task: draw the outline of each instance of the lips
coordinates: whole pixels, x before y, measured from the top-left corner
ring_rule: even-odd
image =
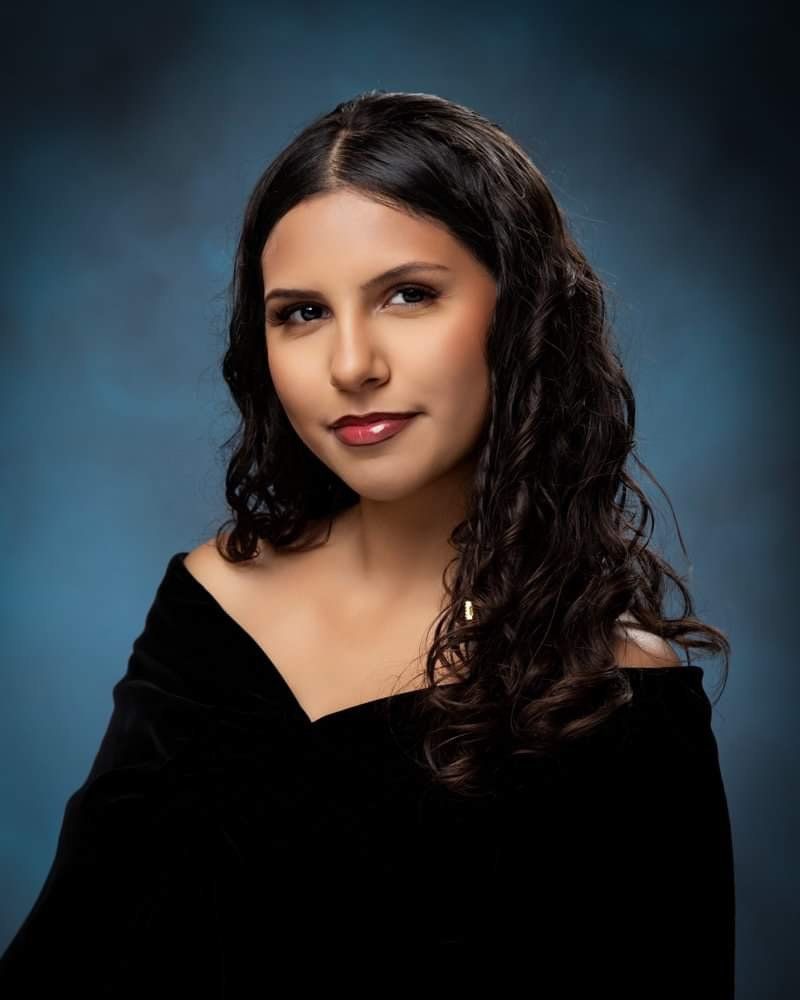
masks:
[[[362,421],[343,425],[332,429],[335,435],[343,444],[361,446],[375,444],[395,436],[412,422],[417,414],[412,414],[408,416],[393,419],[381,418],[366,423]]]
[[[378,412],[367,414],[363,416],[347,416],[340,418],[329,426],[334,430],[340,427],[355,425],[365,426],[384,421],[393,421],[406,419],[416,415],[416,411],[390,413],[388,412]]]

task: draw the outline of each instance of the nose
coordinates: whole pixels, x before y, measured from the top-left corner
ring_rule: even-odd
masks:
[[[366,323],[358,320],[339,322],[335,332],[330,361],[331,383],[337,387],[351,392],[356,390],[368,380],[384,381],[388,371],[388,365],[381,349],[377,347]]]

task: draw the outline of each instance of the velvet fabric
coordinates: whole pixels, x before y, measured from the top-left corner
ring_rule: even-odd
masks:
[[[566,997],[576,996],[733,998],[734,994],[735,896],[731,826],[701,667],[629,668],[635,698],[594,736],[555,761],[510,768],[501,793],[481,803],[459,801],[434,786],[412,755],[419,736],[411,709],[418,692],[407,692],[309,720],[274,662],[189,572],[179,551],[170,558],[123,675],[114,686],[111,718],[86,780],[67,800],[52,867],[29,914],[0,959],[0,997],[228,997],[279,996],[312,987],[373,996],[402,994],[434,984],[451,989],[481,985],[499,996]]]

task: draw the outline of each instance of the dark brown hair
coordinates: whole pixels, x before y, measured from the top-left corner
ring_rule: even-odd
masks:
[[[261,537],[277,548],[308,548],[358,496],[306,447],[291,427],[271,381],[266,358],[261,252],[272,229],[285,213],[310,195],[344,189],[443,224],[496,277],[497,299],[487,338],[486,358],[491,380],[491,403],[465,518],[449,536],[458,553],[448,609],[438,616],[425,667],[430,688],[414,704],[428,720],[423,755],[434,776],[449,789],[467,797],[481,794],[483,772],[509,756],[543,758],[589,734],[633,697],[627,671],[614,664],[619,616],[628,615],[647,631],[684,647],[723,653],[726,681],[730,646],[725,634],[695,617],[689,589],[667,561],[650,547],[652,508],[625,466],[629,455],[650,475],[634,453],[635,401],[609,329],[603,286],[574,240],[543,176],[523,150],[501,127],[468,108],[433,95],[372,90],[340,104],[305,127],[265,170],[247,202],[230,291],[229,341],[221,369],[242,417],[238,429],[222,446],[232,450],[226,474],[226,496],[232,515],[216,532],[217,551],[231,563],[254,558]],[[667,580],[671,580],[684,601],[679,614],[669,618],[665,609]],[[465,598],[475,603],[472,621],[463,614]],[[443,666],[455,684],[436,683]]]

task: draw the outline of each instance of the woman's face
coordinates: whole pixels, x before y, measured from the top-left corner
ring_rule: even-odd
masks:
[[[496,296],[494,276],[441,225],[418,219],[348,191],[312,196],[293,208],[274,227],[262,251],[261,262],[265,292],[267,360],[273,383],[290,423],[310,450],[360,496],[376,500],[400,499],[459,469],[480,438],[488,413],[490,385],[484,350]],[[364,447],[340,442],[329,425],[344,414],[374,411],[419,412],[398,435]],[[413,261],[438,265],[437,269],[418,266],[383,280],[380,273]],[[303,289],[301,293],[275,295],[277,289]]]

